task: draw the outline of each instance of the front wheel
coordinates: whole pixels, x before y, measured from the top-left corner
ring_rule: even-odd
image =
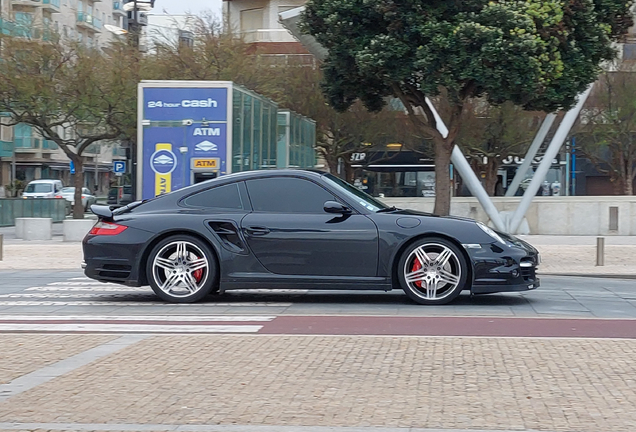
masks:
[[[398,266],[398,275],[401,286],[409,298],[420,304],[429,305],[437,305],[449,303],[455,299],[465,287],[468,275],[468,264],[464,256],[456,245],[446,239],[432,237],[419,240],[406,249],[400,259]]]
[[[146,265],[146,270],[149,282],[156,295],[165,301],[176,303],[190,303],[200,300],[210,293],[217,283],[217,266],[214,254],[208,245],[197,238],[185,235],[177,235],[162,240],[150,252]]]

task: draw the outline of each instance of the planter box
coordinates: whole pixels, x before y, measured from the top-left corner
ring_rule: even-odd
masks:
[[[92,228],[97,220],[91,219],[68,219],[63,221],[63,233],[65,242],[75,242],[82,241],[86,235]]]
[[[16,218],[16,237],[26,240],[51,240],[52,236],[52,218]]]

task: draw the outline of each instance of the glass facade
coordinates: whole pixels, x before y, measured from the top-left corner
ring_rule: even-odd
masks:
[[[278,111],[277,106],[274,102],[241,87],[233,85],[233,102],[232,111],[233,115],[232,136],[232,172],[276,168],[277,153],[276,144],[276,115]]]
[[[315,122],[312,120],[289,110],[278,111],[277,126],[277,146],[279,154],[277,161],[279,168],[313,168],[316,163],[315,143],[316,139],[316,129]]]

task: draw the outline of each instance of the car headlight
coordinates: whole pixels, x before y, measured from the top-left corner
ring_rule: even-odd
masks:
[[[493,230],[484,224],[480,222],[477,222],[476,225],[480,228],[488,235],[497,241],[505,245],[506,243],[500,235],[499,235]]]

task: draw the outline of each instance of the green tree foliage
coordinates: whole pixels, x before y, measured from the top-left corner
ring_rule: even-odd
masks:
[[[498,178],[497,174],[503,160],[510,156],[524,156],[530,144],[544,117],[543,113],[525,111],[511,102],[506,102],[500,105],[492,105],[481,99],[471,100],[455,144],[461,146],[473,169],[482,179],[485,190],[491,196],[495,196],[495,189]]]
[[[600,62],[613,58],[612,41],[622,36],[631,24],[630,11],[631,2],[623,0],[536,0],[521,1],[503,0],[430,1],[408,0],[308,0],[303,18],[303,29],[314,36],[330,52],[324,64],[324,90],[330,104],[340,111],[346,110],[359,98],[368,109],[376,111],[382,108],[387,96],[399,97],[420,129],[434,140],[436,159],[436,193],[435,214],[448,214],[450,207],[450,156],[462,123],[468,99],[482,97],[494,105],[509,101],[526,109],[551,111],[572,106],[576,98],[598,75]],[[437,97],[439,110],[450,132],[446,138],[437,131],[436,122],[425,101],[425,97]]]
[[[586,106],[584,120],[578,127],[578,148],[595,166],[599,171],[608,174],[617,194],[622,195],[634,195],[633,183],[636,178],[636,71],[617,71],[602,75]]]
[[[328,104],[321,89],[322,74],[320,70],[312,67],[288,65],[276,67],[276,81],[264,89],[264,93],[278,102],[280,106],[293,110],[315,120],[317,129],[316,146],[317,152],[326,162],[331,172],[336,173],[339,166],[339,160],[343,163],[345,178],[352,181],[351,157],[354,153],[365,152],[387,143],[402,143],[404,149],[422,151],[424,140],[416,132],[401,110],[392,110],[385,108],[376,113],[367,111],[359,102],[354,104],[345,112],[338,112]]]
[[[12,124],[22,123],[30,125],[45,139],[55,142],[76,166],[74,178],[75,194],[74,218],[83,218],[84,211],[81,202],[81,190],[84,185],[83,160],[82,155],[88,147],[95,143],[112,140],[133,135],[136,115],[136,75],[129,69],[120,67],[130,61],[127,47],[114,45],[106,54],[70,41],[64,41],[56,38],[47,42],[20,38],[3,37],[0,66],[0,110],[9,114]]]

